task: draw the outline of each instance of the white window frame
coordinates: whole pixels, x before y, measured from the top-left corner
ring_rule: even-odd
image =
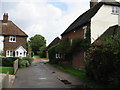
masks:
[[[112,6],[112,14],[119,14],[119,11],[117,6]]]
[[[83,27],[84,33],[84,39],[86,39],[86,38],[87,26],[85,26]]]
[[[70,40],[71,45],[72,45],[73,39]]]
[[[9,42],[16,42],[16,36],[10,36],[9,38]]]
[[[15,51],[9,50],[6,51],[6,56],[9,57],[13,57],[13,52]]]
[[[59,58],[58,53],[56,53],[56,59]]]

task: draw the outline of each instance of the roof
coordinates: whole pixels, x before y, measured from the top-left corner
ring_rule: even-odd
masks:
[[[99,2],[98,4],[91,8],[81,15],[68,27],[61,35],[61,36],[70,32],[74,30],[79,27],[81,27],[90,22],[92,17],[95,15],[103,4],[108,5],[116,6],[120,6],[120,3],[118,2]]]
[[[120,35],[120,26],[116,25],[110,27],[98,38],[103,38],[109,36]]]
[[[28,35],[24,32],[11,21],[9,21],[6,23],[2,23],[2,20],[0,20],[0,28],[1,32],[0,30],[0,35],[10,35],[23,36],[27,37]]]
[[[106,37],[108,37],[118,35],[120,36],[120,26],[116,25],[109,27],[98,39],[94,41],[93,45],[99,46],[103,43],[100,41]]]
[[[47,47],[46,49],[48,50],[50,48],[55,45],[59,42],[60,42],[60,38],[58,37],[56,37]]]

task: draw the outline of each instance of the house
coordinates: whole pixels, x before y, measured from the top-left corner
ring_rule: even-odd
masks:
[[[103,0],[99,2],[97,1],[99,0],[91,0],[90,3],[90,9],[88,10],[77,18],[65,31],[61,34],[62,38],[69,38],[71,41],[71,43],[73,39],[76,38],[86,39],[86,33],[89,29],[90,30],[90,34],[91,44],[95,42],[94,41],[98,39],[98,37],[99,37],[111,26],[118,25],[119,20],[118,16],[119,16],[118,12],[120,7],[120,3],[115,1],[116,0],[111,0],[111,2],[106,2],[109,0]],[[80,53],[76,53],[73,55],[72,66],[79,69],[80,68],[84,68],[84,62],[85,52],[78,52]]]
[[[60,38],[58,37],[57,37],[47,46],[46,51],[46,57],[47,59],[49,55],[48,54],[48,49],[60,42]]]
[[[14,57],[12,56],[19,57],[26,57],[27,52],[26,49],[26,44],[28,35],[24,32],[12,22],[13,21],[8,20],[8,13],[4,13],[3,18],[3,20],[0,20],[0,52],[5,54],[4,55],[4,56],[9,57]]]

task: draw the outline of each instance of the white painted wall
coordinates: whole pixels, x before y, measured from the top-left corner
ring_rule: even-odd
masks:
[[[112,14],[112,6],[107,5],[103,5],[93,17],[91,20],[91,43],[92,43],[100,36],[111,26],[118,24],[118,15],[116,14]]]
[[[24,56],[24,52],[28,53],[27,52],[21,45],[16,51],[15,49],[15,55],[16,57],[26,57],[26,53]],[[17,50],[18,52],[18,56],[17,55]]]
[[[4,36],[0,35],[0,52],[3,51],[3,47],[4,43],[3,44]]]

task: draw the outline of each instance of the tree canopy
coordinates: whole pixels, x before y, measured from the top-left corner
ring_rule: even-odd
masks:
[[[45,38],[41,35],[36,34],[33,38],[32,36],[28,42],[30,46],[31,47],[33,52],[34,52],[35,55],[37,55],[43,51],[43,48],[46,48],[46,42]]]

